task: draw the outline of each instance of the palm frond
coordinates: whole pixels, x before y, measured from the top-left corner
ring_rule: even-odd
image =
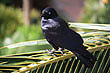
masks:
[[[6,48],[10,49],[19,47],[28,46],[37,45],[41,45],[48,44],[48,42],[44,39],[42,40],[37,40],[25,42],[22,42],[10,45],[2,47],[0,49]]]
[[[32,52],[23,53],[8,55],[0,56],[0,73],[12,73],[10,72],[17,73],[109,73],[110,71],[110,32],[104,31],[100,31],[98,32],[85,32],[81,33],[82,36],[84,40],[84,45],[88,47],[87,50],[91,52],[93,55],[97,57],[97,60],[94,65],[93,68],[86,68],[74,55],[71,51],[65,49],[64,51],[64,55],[60,54],[59,50],[54,53],[56,56],[51,55],[53,54],[49,54],[47,50],[36,51]],[[19,49],[20,49],[25,46],[31,46],[29,45],[36,46],[38,45],[49,44],[45,41],[47,40],[42,40],[38,41],[37,40],[33,41],[23,42],[6,46],[1,48],[0,50],[5,49],[3,48],[13,49],[19,47]]]
[[[86,29],[97,30],[110,31],[110,25],[108,24],[97,24],[85,23],[77,23],[70,22],[69,21],[70,27],[74,27],[80,29],[78,28],[82,29]]]

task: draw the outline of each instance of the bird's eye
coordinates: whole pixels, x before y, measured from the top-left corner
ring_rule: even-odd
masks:
[[[47,13],[49,11],[44,11]]]
[[[48,13],[48,11],[44,11],[44,13]]]
[[[52,12],[49,12],[49,16],[51,13]]]

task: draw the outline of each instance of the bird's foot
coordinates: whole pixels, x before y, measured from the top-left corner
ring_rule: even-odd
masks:
[[[61,51],[59,52],[63,55],[64,54],[63,50],[65,50],[63,48],[59,48],[58,51]]]
[[[48,53],[55,57],[57,57],[57,55],[55,53],[56,50],[54,49],[50,50],[52,49],[47,49]]]
[[[49,54],[53,54],[55,50],[56,51],[55,49],[50,50],[52,49],[47,49],[47,50]]]
[[[64,51],[63,53],[64,49],[60,48],[58,50],[54,49],[50,50],[52,49],[47,49],[48,53],[52,55],[53,56],[57,56],[55,57],[59,56],[64,55]]]

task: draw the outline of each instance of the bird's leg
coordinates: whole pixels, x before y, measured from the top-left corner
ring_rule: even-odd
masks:
[[[54,49],[50,50],[49,53],[52,53],[59,49],[53,42],[48,40],[48,41],[52,46]]]
[[[53,50],[49,49],[47,50],[49,54],[53,54],[55,50],[56,51],[57,50],[53,49],[51,49]]]
[[[62,55],[64,54],[63,50],[65,49],[63,48],[59,48],[58,50],[60,51]]]
[[[57,50],[55,49],[51,49],[53,50],[49,49],[48,50],[47,49],[48,53],[55,57],[58,57],[53,53]]]

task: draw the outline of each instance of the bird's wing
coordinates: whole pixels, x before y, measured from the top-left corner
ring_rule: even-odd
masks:
[[[70,48],[77,47],[83,44],[83,40],[81,36],[73,30],[68,27],[68,25],[62,18],[58,17],[57,18],[53,20],[58,23],[56,24],[61,26],[60,27],[57,31],[57,33],[60,35],[56,38],[59,40],[56,41],[55,39],[56,42],[60,44],[60,46],[61,46],[65,48],[72,47]],[[59,30],[59,31],[58,32],[58,30]]]
[[[87,51],[85,46],[83,46],[83,41],[82,38],[79,36],[79,34],[77,34],[76,32],[72,31],[72,33],[71,32],[69,32],[67,34],[65,34],[65,36],[62,36],[62,38],[59,38],[58,43],[62,48],[65,48],[73,52],[73,53],[78,53],[79,55],[82,55],[84,57],[89,59],[93,59],[94,61],[96,60],[94,56],[92,56],[92,54],[91,54]],[[74,36],[73,36],[73,33],[74,33]],[[76,34],[75,33],[76,33]],[[76,35],[76,36],[75,36]]]
[[[71,29],[69,29],[70,33],[70,36],[74,38],[76,42],[77,41],[79,44],[83,44],[84,42],[81,36],[79,35],[81,34],[79,34],[73,30]]]
[[[65,32],[65,34],[60,35],[60,36],[57,41],[58,41],[58,43],[61,47],[69,49],[67,48],[74,48],[72,49],[77,48],[78,48],[83,44],[83,40],[82,39],[76,32],[72,33],[70,32],[72,31],[67,31],[69,32]]]

